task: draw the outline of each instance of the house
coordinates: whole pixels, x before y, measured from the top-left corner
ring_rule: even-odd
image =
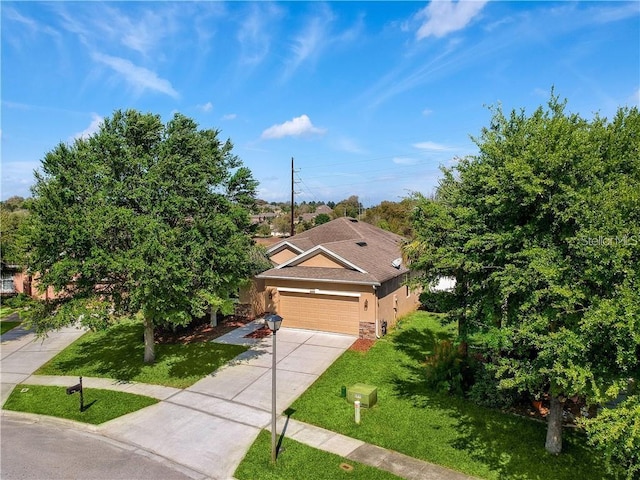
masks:
[[[341,217],[281,241],[267,250],[274,267],[256,276],[251,288],[241,292],[241,302],[249,305],[254,314],[266,312],[276,313],[283,317],[283,326],[355,335],[364,338],[372,339],[385,333],[386,329],[394,325],[398,317],[417,309],[419,292],[412,291],[405,283],[410,271],[403,265],[400,251],[403,237],[352,218]]]
[[[1,262],[0,267],[1,272],[0,273],[1,278],[0,291],[0,296],[10,296],[14,295],[19,292],[16,287],[15,277],[21,270],[19,266],[5,263],[6,262]]]
[[[57,298],[58,294],[55,293],[54,288],[50,286],[43,293],[38,290],[39,283],[37,278],[30,274],[21,265],[7,264],[3,262],[0,267],[1,273],[1,277],[0,296],[4,297],[22,294],[38,299],[45,300]]]

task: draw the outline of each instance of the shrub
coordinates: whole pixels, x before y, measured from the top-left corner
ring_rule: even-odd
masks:
[[[424,310],[436,313],[447,313],[455,307],[455,298],[452,292],[440,291],[434,292],[426,290],[422,292],[419,297],[419,300]]]
[[[434,344],[434,353],[427,356],[425,364],[426,368],[425,377],[427,386],[437,391],[455,394],[462,395],[470,383],[470,378],[472,378],[472,370],[469,363],[469,359],[462,345],[454,345],[450,340],[440,340]]]
[[[503,409],[509,408],[522,400],[522,395],[517,390],[501,388],[499,385],[499,379],[496,378],[492,365],[484,362],[478,362],[475,372],[473,384],[469,390],[468,395],[469,399],[478,405],[490,408]]]
[[[31,302],[31,298],[23,293],[19,293],[18,295],[3,300],[3,304],[7,306],[15,309],[22,308],[26,306]]]
[[[632,395],[614,408],[605,409],[594,418],[583,421],[589,437],[588,442],[604,453],[606,469],[617,478],[624,478],[628,480],[640,478],[640,395]]]

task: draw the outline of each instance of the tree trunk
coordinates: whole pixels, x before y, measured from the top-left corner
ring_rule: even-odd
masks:
[[[210,326],[212,327],[216,327],[217,325],[217,314],[218,310],[216,308],[210,307]]]
[[[145,347],[144,354],[144,363],[155,363],[155,354],[154,331],[154,327],[153,318],[145,316],[144,321],[144,343]]]
[[[548,425],[545,447],[548,452],[552,454],[559,454],[562,450],[562,430],[563,410],[564,400],[557,396],[551,396],[550,409],[547,419]]]

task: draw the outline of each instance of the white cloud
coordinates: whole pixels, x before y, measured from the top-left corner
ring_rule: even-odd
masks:
[[[433,112],[434,111],[428,108],[424,108],[426,109],[422,110],[422,114],[425,116],[428,116],[432,114]]]
[[[244,65],[254,66],[262,62],[267,56],[270,50],[272,28],[274,23],[281,15],[280,9],[271,2],[259,3],[261,2],[250,3],[250,10],[244,17],[237,34],[237,39],[240,44],[241,52],[239,62]]]
[[[286,61],[283,78],[288,79],[303,63],[312,63],[326,52],[331,52],[343,45],[348,45],[358,38],[364,27],[364,16],[360,14],[351,26],[341,31],[337,31],[333,28],[337,18],[327,3],[319,3],[316,13],[303,25],[293,40],[290,47],[291,55]]]
[[[316,134],[324,134],[326,129],[315,127],[307,115],[303,114],[281,124],[277,124],[270,127],[262,132],[261,138],[266,139],[275,139],[287,136],[298,136]]]
[[[532,93],[533,95],[541,98],[548,99],[550,94],[548,90],[538,87],[534,88],[534,89]]]
[[[33,41],[34,35],[42,33],[50,36],[58,45],[60,41],[60,35],[58,31],[48,25],[39,23],[31,18],[23,15],[14,9],[3,4],[2,9],[2,17],[3,27],[5,22],[9,23],[14,22],[20,24],[20,28],[18,30],[19,34],[14,33],[6,35],[6,39],[13,47],[21,50],[23,46]],[[3,37],[3,42],[6,40]]]
[[[629,100],[632,105],[632,106],[636,106],[640,107],[640,88],[638,88],[634,94],[630,97],[630,100]]]
[[[94,60],[104,64],[123,76],[125,80],[137,90],[145,90],[147,89],[166,94],[177,99],[179,95],[168,80],[160,78],[156,73],[143,67],[136,66],[130,60],[98,53],[93,53]]]
[[[104,118],[95,113],[92,113],[92,121],[86,129],[81,132],[77,133],[72,137],[75,139],[87,139],[92,136],[99,131],[101,125],[102,125]]]
[[[412,144],[413,147],[421,150],[434,151],[448,151],[455,150],[454,148],[441,144],[429,141],[421,142]]]
[[[233,113],[229,114],[227,114],[223,115],[222,119],[225,120],[233,120],[237,118],[237,114]]]
[[[14,9],[3,5],[3,16],[5,20],[9,20],[13,21],[18,22],[29,28],[29,30],[34,31],[38,30],[38,24],[32,19],[24,16]]]
[[[419,162],[415,159],[407,157],[395,157],[392,159],[393,163],[400,165],[414,165],[418,163]]]
[[[443,37],[450,33],[463,29],[483,8],[488,0],[467,1],[437,0],[432,0],[429,4],[415,15],[415,19],[423,21],[416,34],[418,40],[431,36],[438,38]]]
[[[318,53],[322,48],[328,37],[328,27],[332,19],[331,14],[326,16],[313,18],[306,27],[304,31],[297,36],[291,48],[293,55],[289,62],[285,75],[289,75],[299,67],[305,60]]]
[[[204,104],[198,105],[197,104],[197,108],[202,111],[204,112],[208,112],[212,110],[213,106],[213,105],[210,101]]]
[[[333,145],[337,150],[344,151],[349,153],[358,154],[364,154],[368,153],[366,149],[360,146],[357,142],[350,138],[346,137],[342,137],[336,141]]]

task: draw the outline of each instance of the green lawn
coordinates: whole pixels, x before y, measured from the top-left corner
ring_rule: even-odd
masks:
[[[53,416],[93,424],[99,424],[157,403],[156,399],[144,396],[121,392],[99,389],[84,389],[84,400],[85,410],[81,412],[79,394],[66,395],[66,387],[30,385],[21,384],[16,387],[3,406],[3,409],[24,412]]]
[[[87,333],[35,372],[38,375],[65,375],[102,377],[125,381],[133,381],[182,388],[186,388],[217,369],[247,349],[243,346],[227,345],[210,342],[168,345],[156,344],[156,363],[147,365],[143,363],[144,346],[143,341],[143,325],[138,322],[130,321],[121,323],[103,331]]]
[[[0,335],[1,335],[18,326],[22,322],[12,321],[3,321],[1,322],[0,323]]]
[[[548,455],[544,448],[546,424],[483,408],[462,399],[435,394],[424,387],[422,362],[433,347],[434,340],[452,335],[452,329],[442,327],[436,316],[423,312],[417,312],[403,320],[391,334],[381,339],[366,353],[347,351],[291,406],[295,411],[293,418],[320,426],[356,438],[479,477],[490,479],[606,479],[600,458],[587,447],[584,436],[565,430],[564,453],[558,456]],[[361,425],[356,425],[353,420],[353,406],[340,397],[340,387],[364,382],[378,387],[378,404],[370,410],[363,409]]]
[[[275,465],[271,463],[271,433],[264,429],[260,434],[235,472],[234,477],[240,480],[301,480],[331,480],[343,478],[353,480],[394,480],[400,478],[390,473],[345,459],[339,456],[313,448],[287,438],[283,440],[282,447]],[[342,463],[352,467],[352,470],[346,470],[340,467]]]

